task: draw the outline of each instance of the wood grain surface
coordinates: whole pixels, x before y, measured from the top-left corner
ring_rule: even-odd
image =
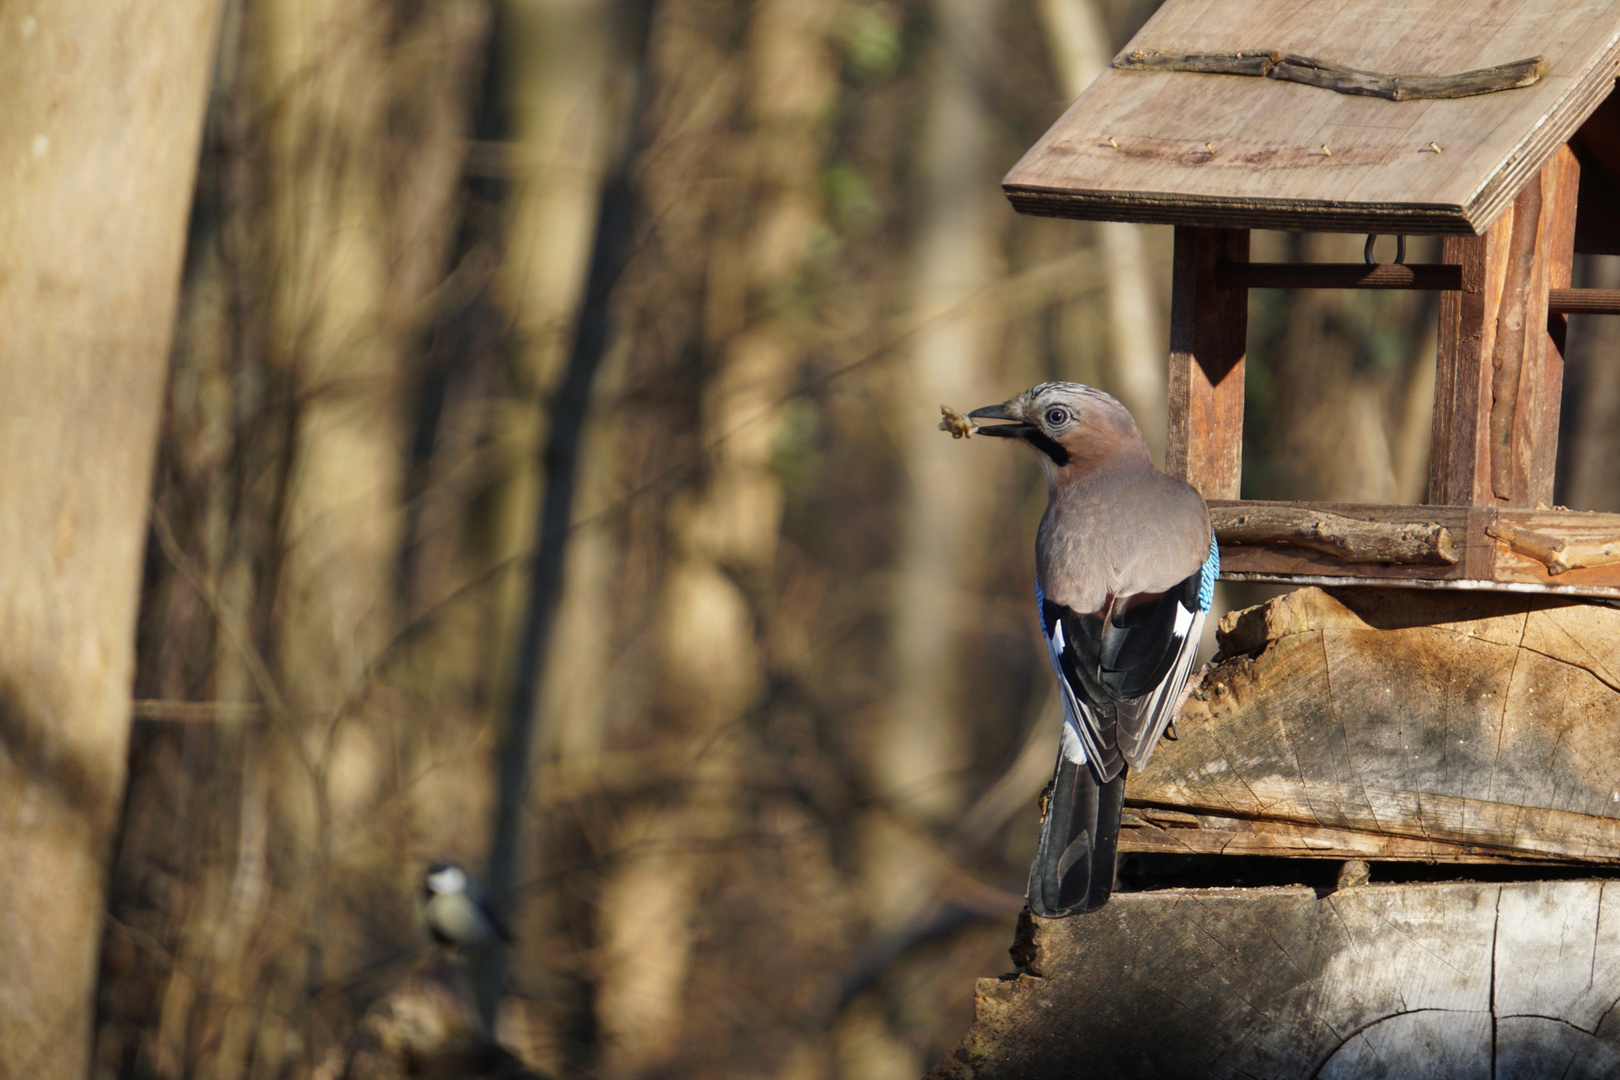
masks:
[[[1356,885],[1321,896],[1305,888],[1182,890],[1117,895],[1097,913],[1063,920],[1027,920],[1013,951],[1026,962],[1022,973],[978,982],[975,1022],[955,1051],[930,1073],[931,1080],[1059,1080],[1265,1077],[1269,1080],[1378,1080],[1398,1077],[1455,1080],[1596,1080],[1620,1073],[1620,888],[1603,881],[1570,880],[1501,884]]]
[[[1574,597],[1620,599],[1620,515],[1542,508],[1424,505],[1328,504],[1213,499],[1209,505],[1220,546],[1223,581],[1289,581],[1299,584],[1346,584],[1381,581],[1416,588],[1531,591]],[[1462,555],[1457,562],[1399,562],[1402,550],[1421,535],[1432,535],[1439,546],[1439,528],[1447,532],[1446,552]],[[1390,561],[1365,561],[1383,552]]]
[[[1604,605],[1527,596],[1397,590],[1304,588],[1223,621],[1220,639],[1227,659],[1210,672],[1178,722],[1179,740],[1160,745],[1148,769],[1130,778],[1126,799],[1136,805],[1478,849],[1476,854],[1620,865],[1620,759],[1612,751],[1620,703],[1620,610]],[[1364,847],[1347,843],[1344,857],[1366,857]]]
[[[1217,814],[1193,814],[1161,807],[1135,806],[1124,810],[1117,850],[1122,853],[1253,856],[1394,862],[1495,864],[1558,863],[1575,866],[1576,860],[1555,860],[1470,844],[1387,835],[1267,819],[1236,818]]]
[[[1249,231],[1179,227],[1175,231],[1172,282],[1166,471],[1192,484],[1207,499],[1237,499],[1240,494],[1247,318],[1247,293],[1219,287],[1215,268],[1241,265],[1248,260]]]
[[[1527,88],[1456,100],[1394,101],[1340,94],[1278,80],[1208,74],[1107,69],[1007,174],[1003,187],[1018,210],[1049,215],[1200,225],[1407,233],[1481,234],[1611,91],[1620,61],[1620,0],[1510,0],[1485,6],[1438,0],[1391,4],[1381,0],[1170,0],[1123,50],[1193,53],[1269,48],[1361,70],[1439,75],[1509,63],[1530,55],[1546,57],[1546,76]]]
[[[1568,146],[1561,148],[1482,238],[1445,238],[1443,261],[1462,266],[1462,289],[1442,295],[1428,503],[1533,507],[1552,503],[1563,362],[1564,317],[1551,324],[1548,311],[1549,289],[1568,287],[1572,254],[1579,165]]]

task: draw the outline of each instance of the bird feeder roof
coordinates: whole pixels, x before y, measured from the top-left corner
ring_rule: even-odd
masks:
[[[1004,188],[1017,210],[1050,216],[1249,228],[1406,233],[1481,234],[1613,89],[1620,58],[1620,0],[1508,0],[1490,4],[1441,0],[1169,0],[1004,179]],[[1421,97],[1456,84],[1410,76],[1452,76],[1521,61],[1539,61],[1497,73],[1504,88],[1454,99]],[[1404,86],[1420,96],[1399,101],[1373,95]]]

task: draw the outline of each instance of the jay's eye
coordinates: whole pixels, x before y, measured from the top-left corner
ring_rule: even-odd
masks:
[[[1068,411],[1060,407],[1054,407],[1046,411],[1044,418],[1047,425],[1053,428],[1061,427],[1069,421],[1070,415]]]

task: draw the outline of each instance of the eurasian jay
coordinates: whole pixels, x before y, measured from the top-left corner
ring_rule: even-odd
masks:
[[[1010,422],[978,429],[980,434],[1020,439],[1036,448],[1048,485],[1048,503],[1036,537],[1036,597],[1040,623],[1065,709],[1060,751],[1029,883],[1028,901],[1034,914],[1055,918],[1098,908],[1111,896],[1126,773],[1144,767],[1182,702],[1220,564],[1206,503],[1192,485],[1158,472],[1133,417],[1115,398],[1075,382],[1040,384],[1003,404],[977,409],[969,417]]]

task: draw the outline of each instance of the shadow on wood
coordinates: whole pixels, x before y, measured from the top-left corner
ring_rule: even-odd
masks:
[[[1620,887],[1610,896],[1605,881],[1552,881],[1506,885],[1473,883],[1353,887],[1319,898],[1310,888],[1179,890],[1122,895],[1094,915],[1053,921],[1025,919],[1026,973],[978,982],[975,1023],[956,1051],[930,1074],[930,1080],[986,1080],[1088,1078],[1266,1077],[1270,1080],[1375,1080],[1387,1077],[1497,1080],[1557,1076],[1572,1080],[1613,1076],[1620,1068]]]
[[[1613,754],[1615,717],[1620,716],[1620,609],[1537,596],[1306,588],[1227,618],[1220,633],[1225,660],[1205,676],[1202,701],[1189,701],[1178,726],[1180,741],[1162,744],[1148,770],[1131,778],[1126,802],[1140,808],[1121,834],[1120,850],[1317,856],[1331,858],[1491,861],[1509,859],[1620,865],[1620,760]]]

